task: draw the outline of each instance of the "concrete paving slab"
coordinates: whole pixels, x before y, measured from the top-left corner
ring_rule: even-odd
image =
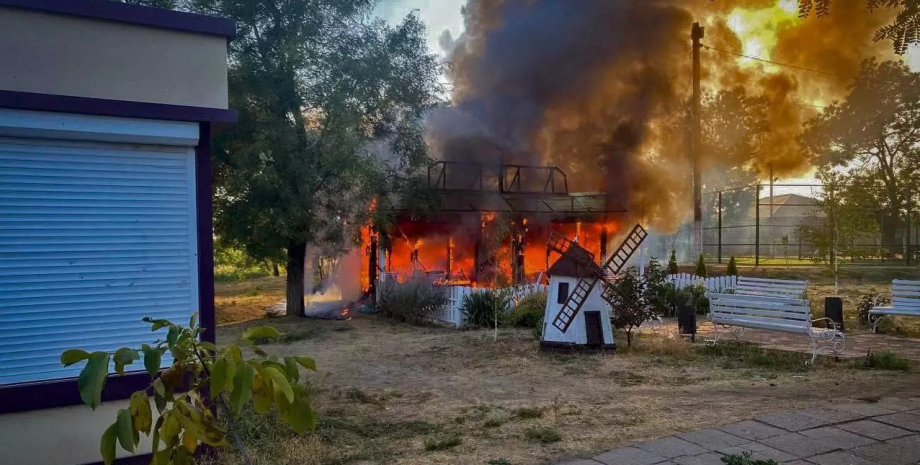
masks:
[[[724,465],[724,463],[721,459],[723,456],[717,453],[708,453],[706,454],[689,457],[682,457],[674,458],[672,461],[679,465]]]
[[[859,421],[837,425],[838,428],[877,440],[883,441],[912,434],[911,431],[900,428],[872,420],[863,420]]]
[[[781,451],[786,452],[798,458],[804,458],[829,452],[838,449],[838,447],[797,433],[787,433],[787,434],[765,439],[760,441],[761,443]]]
[[[822,427],[816,429],[801,431],[800,434],[829,445],[836,446],[836,448],[845,450],[872,444],[876,442],[875,440],[834,427]]]
[[[915,465],[920,457],[920,436],[914,435],[902,438],[894,439],[887,442],[857,448],[850,451],[853,454],[861,457],[870,459],[885,465]]]
[[[669,459],[681,456],[691,456],[705,453],[710,451],[695,444],[673,436],[635,445],[635,447],[646,451]]]
[[[809,458],[809,461],[817,465],[882,465],[881,463],[868,459],[857,456],[845,451],[837,451],[826,454]]]
[[[791,411],[777,414],[763,415],[754,418],[755,420],[792,432],[824,426],[830,424],[830,422],[802,414],[795,411]]]
[[[594,457],[594,460],[606,465],[654,465],[659,464],[667,460],[667,458],[649,452],[644,450],[633,447],[626,447],[618,449],[612,450]]]
[[[718,429],[707,429],[676,435],[680,438],[698,445],[708,450],[714,451],[721,448],[735,446],[747,443],[751,438],[744,438],[730,434]]]
[[[751,420],[747,420],[718,428],[718,429],[727,433],[750,440],[758,440],[779,435],[785,433],[786,431],[766,424]]]
[[[874,420],[905,429],[916,432],[920,431],[920,416],[907,413],[897,413],[893,414],[875,417]]]
[[[594,461],[595,460],[581,459],[576,459],[578,460],[569,461],[558,464],[559,465],[601,465],[600,462]]]
[[[881,407],[901,412],[920,409],[920,401],[905,399],[887,397],[879,400],[876,404]]]
[[[739,455],[751,451],[753,460],[773,460],[781,463],[791,461],[800,458],[790,454],[756,442],[752,442],[744,445],[731,447],[719,450],[718,452],[727,455]]]
[[[863,419],[865,417],[857,413],[834,409],[829,407],[818,407],[798,411],[799,413],[827,422],[827,424],[841,423]]]
[[[848,404],[838,404],[831,407],[832,409],[856,413],[868,417],[870,417],[895,413],[895,411],[890,409],[879,406],[877,404],[861,403],[850,403]]]

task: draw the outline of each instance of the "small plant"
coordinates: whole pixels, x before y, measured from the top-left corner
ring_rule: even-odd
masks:
[[[515,415],[520,419],[534,419],[542,417],[543,413],[542,409],[534,407],[523,407],[515,410]]]
[[[632,348],[632,332],[654,316],[654,311],[648,300],[646,292],[649,287],[645,285],[644,279],[640,278],[635,267],[629,267],[612,285],[606,298],[611,302],[614,313],[612,323],[616,328],[625,330],[627,335],[627,347]]]
[[[699,277],[706,278],[708,277],[708,274],[703,255],[700,255],[696,266],[695,275]]]
[[[868,369],[899,371],[910,371],[912,367],[911,361],[900,357],[889,351],[885,352],[875,353],[870,352],[868,353],[863,366]]]
[[[857,302],[856,308],[857,312],[857,319],[859,323],[865,325],[869,324],[869,311],[875,306],[883,306],[890,305],[891,301],[888,297],[875,293],[872,293],[861,296]]]
[[[679,269],[678,264],[676,258],[676,254],[674,250],[672,250],[670,256],[667,267],[668,274],[679,274]]]
[[[133,454],[140,441],[140,432],[152,437],[152,463],[167,465],[192,464],[199,442],[214,447],[226,447],[228,434],[232,437],[240,453],[246,458],[246,451],[235,425],[242,409],[251,403],[256,414],[265,414],[274,409],[281,420],[299,434],[314,429],[316,422],[310,394],[299,382],[300,367],[316,370],[315,362],[311,358],[289,356],[282,359],[267,354],[252,341],[277,338],[281,335],[272,327],[254,327],[243,332],[242,343],[258,357],[245,360],[240,346],[232,345],[220,348],[209,342],[198,341],[203,329],[198,326],[195,314],[187,327],[174,324],[168,320],[144,318],[153,331],[166,330],[165,339],[158,340],[152,345],[143,344],[140,349],[121,348],[113,352],[91,352],[75,349],[64,351],[59,360],[66,366],[86,362],[77,380],[80,398],[94,410],[100,405],[102,393],[109,375],[110,361],[118,375],[124,374],[125,367],[141,360],[152,381],[149,386],[136,392],[131,396],[128,408],[119,410],[114,423],[106,429],[101,438],[100,453],[106,465],[114,463],[117,446]],[[169,368],[161,371],[161,359],[168,352],[174,360]],[[152,393],[158,415],[154,423],[148,393]],[[218,408],[225,422],[217,418],[213,408]]]
[[[498,418],[492,418],[487,420],[483,423],[483,427],[488,428],[494,428],[499,427],[506,423],[506,420]]]
[[[526,328],[537,328],[541,326],[545,311],[547,299],[547,291],[540,292],[529,294],[521,299],[510,313],[508,313],[505,319],[506,324],[513,327]]]
[[[756,460],[752,459],[752,452],[746,452],[744,453],[725,456],[720,459],[727,465],[779,465],[775,460]]]
[[[726,275],[729,276],[738,276],[738,271],[736,258],[732,255],[726,269]]]
[[[423,324],[431,320],[433,314],[448,303],[448,296],[445,288],[434,285],[424,278],[415,277],[404,283],[400,283],[393,281],[386,281],[382,288],[380,297],[378,301],[378,308],[381,315],[394,320],[411,324]]]
[[[426,451],[439,451],[451,449],[462,444],[462,440],[459,436],[454,435],[446,437],[425,439],[424,446]]]
[[[562,440],[562,437],[560,433],[554,429],[545,427],[538,427],[534,428],[530,428],[524,431],[525,437],[532,441],[547,444],[558,442]]]
[[[461,305],[461,309],[470,325],[482,327],[493,327],[497,320],[503,320],[510,305],[510,298],[506,293],[500,292],[483,291],[479,292],[474,292],[464,297]]]
[[[691,305],[695,308],[696,313],[699,315],[707,315],[710,310],[710,302],[706,294],[707,291],[704,285],[698,284],[693,284],[685,288]]]

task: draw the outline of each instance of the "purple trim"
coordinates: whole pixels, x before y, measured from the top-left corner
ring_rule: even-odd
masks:
[[[235,123],[238,117],[236,110],[150,103],[45,94],[0,90],[0,108],[69,113],[90,115],[195,122],[212,122]]]
[[[34,410],[63,407],[84,404],[80,398],[76,378],[70,379],[12,385],[0,388],[0,414],[4,414]],[[120,400],[129,398],[132,393],[150,386],[150,378],[146,371],[118,376],[113,376],[108,379],[102,394],[102,401]]]
[[[204,331],[201,336],[203,340],[216,343],[216,320],[214,300],[213,232],[212,207],[212,175],[211,152],[211,123],[200,123],[199,145],[196,150],[196,187],[197,229],[199,300],[200,324]]]
[[[0,0],[0,6],[10,7],[56,14],[139,25],[156,28],[205,34],[232,38],[236,36],[236,22],[228,19],[175,11],[107,1],[85,0]]]

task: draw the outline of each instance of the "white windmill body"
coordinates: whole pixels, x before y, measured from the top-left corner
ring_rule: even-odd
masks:
[[[612,287],[611,282],[624,267],[629,259],[645,239],[647,233],[640,225],[636,225],[613,255],[602,266],[595,263],[593,254],[575,243],[554,233],[547,245],[548,249],[557,253],[561,256],[548,271],[549,287],[541,341],[541,347],[549,349],[615,349],[615,345],[611,317],[616,310],[610,307]]]

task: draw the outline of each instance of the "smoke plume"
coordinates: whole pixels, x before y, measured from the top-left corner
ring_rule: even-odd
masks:
[[[428,123],[437,157],[449,160],[557,165],[567,172],[571,191],[608,192],[614,201],[624,204],[635,218],[662,229],[676,227],[689,213],[690,167],[687,160],[688,102],[691,86],[690,25],[697,20],[707,28],[704,44],[713,48],[826,71],[820,74],[749,60],[708,49],[703,50],[703,88],[712,91],[740,86],[769,100],[770,131],[756,160],[703,160],[709,166],[746,164],[764,175],[770,165],[778,176],[804,174],[810,166],[794,142],[802,124],[819,110],[814,108],[842,97],[864,57],[887,54],[887,44],[873,44],[871,37],[878,26],[889,19],[885,12],[868,13],[860,2],[836,2],[828,17],[798,19],[793,0],[677,0],[469,0],[463,10],[467,32],[451,41],[450,76],[454,85],[453,104],[434,113]]]

